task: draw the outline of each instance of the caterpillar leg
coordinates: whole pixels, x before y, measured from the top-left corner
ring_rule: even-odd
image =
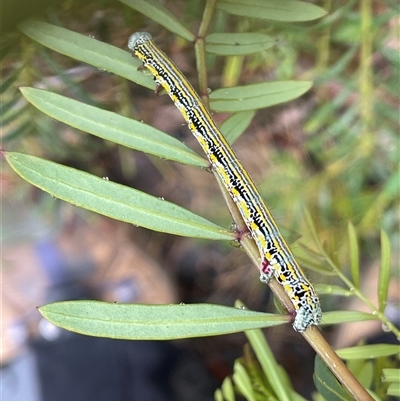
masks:
[[[271,264],[264,258],[262,263],[260,267],[260,281],[264,283],[268,284],[271,278],[274,276],[275,270]]]

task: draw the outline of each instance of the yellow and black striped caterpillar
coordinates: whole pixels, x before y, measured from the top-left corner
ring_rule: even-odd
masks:
[[[242,217],[258,247],[262,262],[260,268],[260,280],[267,283],[273,276],[284,288],[293,303],[295,314],[293,325],[294,329],[300,332],[305,330],[311,325],[316,325],[320,323],[322,314],[319,299],[313,287],[304,275],[285,240],[279,230],[269,210],[263,201],[255,185],[216,125],[209,112],[194,89],[181,72],[165,54],[157,48],[149,33],[139,32],[132,35],[129,40],[128,45],[134,56],[138,57],[146,68],[153,74],[158,85],[164,88],[182,114],[193,134],[197,139],[207,156],[213,170],[218,174],[239,210]]]

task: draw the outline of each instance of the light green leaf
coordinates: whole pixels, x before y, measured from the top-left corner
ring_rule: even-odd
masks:
[[[207,52],[219,55],[243,55],[260,52],[271,48],[275,43],[274,37],[259,33],[215,33],[206,36],[206,50]]]
[[[233,386],[231,378],[229,376],[225,378],[221,386],[221,389],[225,400],[228,401],[235,401],[235,395]]]
[[[316,290],[319,295],[324,294],[343,296],[349,297],[347,296],[352,296],[354,293],[348,289],[346,289],[337,285],[323,284],[320,283],[315,285]]]
[[[374,367],[371,360],[365,362],[360,370],[357,375],[357,378],[362,385],[362,386],[366,388],[370,388],[373,379],[374,373]]]
[[[167,29],[169,31],[189,41],[194,41],[195,36],[182,25],[176,17],[172,14],[156,0],[119,0],[123,3],[145,15],[151,20],[156,22]]]
[[[400,355],[400,345],[382,344],[371,344],[369,345],[364,345],[345,348],[336,351],[340,358],[347,360],[358,359],[365,359],[383,357],[394,355]]]
[[[375,320],[378,318],[370,313],[354,311],[332,311],[323,313],[322,322],[323,325],[330,325],[344,323],[354,322],[361,321]]]
[[[240,362],[241,361],[235,361],[234,365],[234,369],[233,380],[235,384],[239,390],[244,396],[247,400],[252,401],[256,401],[254,390],[252,385],[251,380],[246,370]]]
[[[352,401],[353,398],[347,391],[338,381],[320,357],[317,355],[315,359],[314,376],[314,383],[319,393],[323,396],[325,400],[329,401],[333,400],[338,401]]]
[[[400,397],[400,383],[391,383],[388,388],[387,391],[387,395],[391,396]]]
[[[269,20],[294,22],[303,21],[309,21],[317,19],[327,14],[327,12],[321,8],[313,4],[305,2],[290,0],[279,1],[273,0],[221,0],[217,2],[217,7],[225,12],[241,16]]]
[[[392,368],[385,368],[387,369],[383,369],[383,381],[388,382],[396,382],[400,383],[400,369]]]
[[[214,393],[214,401],[224,401],[224,396],[223,398],[222,391],[218,388],[217,388]]]
[[[191,237],[225,240],[232,240],[233,234],[227,230],[185,209],[174,204],[125,186],[102,179],[81,171],[29,155],[5,152],[6,159],[12,168],[24,179],[55,197],[71,203],[75,205],[115,219],[157,231]]]
[[[59,27],[43,22],[35,20],[28,20],[19,25],[19,28],[22,32],[33,40],[57,52],[81,61],[105,71],[111,72],[154,90],[156,85],[152,77],[144,74],[136,69],[142,64],[140,60],[133,58],[131,54],[114,46],[101,42],[93,38]]]
[[[181,142],[174,138],[148,125],[119,115],[115,113],[97,108],[83,103],[48,91],[32,88],[20,88],[23,95],[28,101],[40,110],[50,116],[69,125],[102,138],[130,148],[135,149],[167,159],[176,161],[185,164],[202,167],[208,167],[209,163]]]
[[[278,81],[274,82],[267,82],[243,86],[224,88],[213,91],[210,95],[211,108],[216,111],[223,112],[236,112],[250,110],[255,110],[267,107],[288,101],[299,97],[311,88],[313,82],[305,81]]]
[[[387,302],[388,290],[390,278],[390,260],[391,248],[389,239],[385,231],[381,230],[381,261],[379,273],[378,286],[379,311],[384,312]]]
[[[214,393],[214,401],[224,401],[223,393],[222,393],[221,389],[217,388]]]
[[[400,369],[390,368],[385,368],[387,369],[383,369],[383,381],[391,383],[388,388],[387,390],[387,394],[390,395],[400,397]]]
[[[137,340],[166,340],[184,338],[210,336],[239,332],[254,328],[267,327],[281,324],[285,320],[281,316],[217,305],[205,304],[179,305],[150,305],[110,303],[95,301],[65,301],[46,305],[39,308],[39,312],[50,322],[65,329],[90,336]]]
[[[248,339],[255,354],[272,389],[280,401],[291,401],[290,393],[290,389],[284,379],[284,375],[280,374],[280,367],[276,361],[272,351],[269,346],[261,330],[254,330],[250,331],[246,331],[245,334]],[[235,306],[239,307],[243,304],[239,301],[235,301]]]
[[[250,124],[255,114],[254,109],[249,111],[239,112],[233,114],[228,118],[220,125],[220,129],[224,136],[227,141],[232,145],[237,139],[237,138],[243,134]]]
[[[355,287],[359,288],[360,277],[359,276],[360,272],[359,259],[359,250],[356,231],[352,223],[348,221],[348,237],[349,245],[350,265],[350,269]]]

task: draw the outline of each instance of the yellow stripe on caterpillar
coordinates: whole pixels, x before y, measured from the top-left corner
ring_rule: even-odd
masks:
[[[135,56],[142,60],[143,64],[154,76],[156,82],[164,88],[182,114],[190,129],[205,152],[213,170],[218,174],[237,207],[246,225],[257,245],[263,262],[260,267],[260,280],[267,283],[274,276],[283,287],[292,301],[296,315],[293,324],[294,329],[300,332],[305,330],[311,325],[320,325],[322,313],[318,296],[296,261],[292,252],[280,232],[276,223],[253,182],[230,146],[225,139],[195,90],[176,66],[154,43],[150,34],[145,32],[139,32],[132,35],[129,40],[128,46]]]

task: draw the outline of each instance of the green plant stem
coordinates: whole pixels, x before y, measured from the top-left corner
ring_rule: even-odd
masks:
[[[209,108],[209,104],[208,81],[206,63],[205,41],[205,37],[207,33],[213,17],[216,3],[216,0],[207,0],[205,6],[202,20],[196,39],[194,46],[196,61],[196,66],[198,73],[198,79],[199,93],[202,100],[207,108]]]
[[[331,32],[331,24],[327,24],[323,29],[320,36],[317,40],[317,49],[318,49],[316,65],[315,72],[317,76],[323,73],[327,70],[327,67],[329,59],[330,48]],[[332,0],[325,0],[322,6],[326,11],[330,11],[332,7]]]

